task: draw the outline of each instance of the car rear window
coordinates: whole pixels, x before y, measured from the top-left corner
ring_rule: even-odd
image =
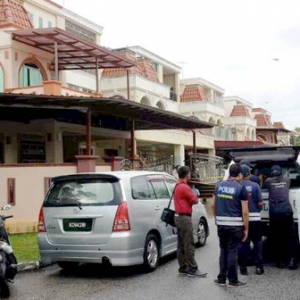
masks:
[[[44,207],[75,206],[105,206],[116,205],[120,204],[122,198],[120,186],[118,181],[107,179],[79,179],[75,180],[70,180],[58,182],[53,185],[50,190],[48,194],[44,203]]]

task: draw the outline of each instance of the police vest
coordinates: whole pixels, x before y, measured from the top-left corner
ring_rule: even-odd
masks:
[[[261,191],[259,185],[249,180],[244,179],[240,182],[246,189],[248,194],[249,208],[249,221],[259,221],[261,220],[261,216],[260,209],[258,205],[259,201],[262,201]]]
[[[215,193],[216,197],[216,224],[226,226],[243,226],[244,224],[242,216],[242,206],[240,196],[241,191],[243,186],[236,181],[229,179],[229,180],[221,182],[216,185]]]

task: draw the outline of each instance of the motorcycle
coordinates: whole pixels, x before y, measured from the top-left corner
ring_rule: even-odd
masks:
[[[0,215],[0,298],[10,298],[10,292],[9,288],[8,283],[12,283],[17,273],[17,260],[14,254],[9,238],[8,234],[5,227],[5,223],[6,219],[12,218],[12,215],[8,216]],[[11,205],[6,205],[1,208],[1,210],[6,211],[11,209]]]

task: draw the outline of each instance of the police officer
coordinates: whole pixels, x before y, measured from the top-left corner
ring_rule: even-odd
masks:
[[[265,181],[265,185],[269,192],[269,204],[270,226],[270,237],[272,248],[274,249],[276,262],[276,267],[283,268],[285,258],[292,258],[291,262],[290,269],[295,269],[298,267],[297,250],[294,239],[295,235],[294,227],[293,212],[289,199],[290,180],[283,177],[281,167],[278,165],[274,165],[270,171],[270,177]]]
[[[259,177],[250,173],[250,177],[249,180],[256,183],[260,186],[261,185],[261,181]],[[244,159],[240,161],[240,165],[247,165],[250,169],[251,172],[251,165],[249,160],[245,159]]]
[[[247,260],[250,248],[250,243],[252,242],[254,246],[254,261],[256,268],[256,274],[260,275],[264,273],[264,269],[262,263],[262,238],[261,219],[260,212],[263,206],[262,195],[260,186],[257,183],[250,181],[250,170],[249,166],[245,165],[241,165],[243,179],[241,183],[246,189],[248,194],[249,208],[249,229],[248,238],[242,245],[239,252],[240,264],[240,271],[242,275],[248,275],[247,268]]]
[[[247,284],[239,281],[237,272],[238,266],[237,255],[241,242],[246,240],[248,235],[249,215],[247,190],[238,182],[242,180],[241,168],[239,164],[232,164],[229,169],[229,178],[228,180],[217,183],[214,196],[212,208],[215,216],[220,245],[220,271],[218,277],[215,281],[216,285],[225,286],[227,278],[229,282],[228,285],[234,287],[242,286]]]

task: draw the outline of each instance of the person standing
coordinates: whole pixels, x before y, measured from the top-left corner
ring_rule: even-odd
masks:
[[[239,252],[240,264],[240,271],[242,275],[248,275],[247,266],[247,262],[248,256],[250,249],[250,243],[252,242],[254,246],[254,261],[256,268],[256,274],[260,275],[264,273],[264,268],[262,264],[262,236],[261,219],[260,212],[263,206],[262,195],[260,186],[256,183],[251,181],[250,178],[251,175],[249,166],[245,165],[241,165],[241,170],[243,177],[241,183],[246,189],[248,194],[249,208],[249,228],[248,239],[244,242],[243,242]]]
[[[193,230],[192,219],[192,206],[198,203],[198,197],[193,192],[191,188],[188,183],[191,177],[190,169],[186,166],[183,166],[178,169],[178,175],[179,177],[178,182],[175,188],[174,196],[175,214],[175,224],[178,231],[178,235],[177,256],[179,264],[179,274],[186,274],[192,277],[206,277],[208,273],[201,272],[198,268],[198,266],[195,260],[195,250]]]
[[[172,176],[173,175],[177,180],[178,178],[178,170],[180,166],[178,164],[177,166],[173,166]]]
[[[270,176],[265,182],[265,186],[268,190],[269,194],[269,205],[270,227],[270,238],[272,247],[275,255],[276,267],[280,268],[284,268],[284,261],[286,258],[291,259],[290,269],[296,269],[298,266],[298,259],[297,248],[295,245],[295,241],[293,211],[289,199],[290,179],[283,177],[281,167],[278,165],[273,165],[270,170]]]
[[[238,266],[238,250],[242,242],[246,241],[248,235],[249,215],[247,190],[238,182],[242,180],[241,167],[239,164],[232,164],[229,169],[229,176],[228,180],[217,183],[212,207],[216,222],[218,233],[220,248],[220,254],[219,263],[220,269],[218,277],[215,281],[216,285],[225,286],[226,282],[227,278],[231,287],[237,287],[246,285],[247,284],[239,281],[237,272]]]
[[[247,165],[249,167],[250,171],[250,176],[249,180],[256,183],[260,186],[261,185],[261,181],[259,177],[260,176],[258,176],[251,174],[251,165],[249,160],[245,159],[244,159],[240,161],[240,165]]]

